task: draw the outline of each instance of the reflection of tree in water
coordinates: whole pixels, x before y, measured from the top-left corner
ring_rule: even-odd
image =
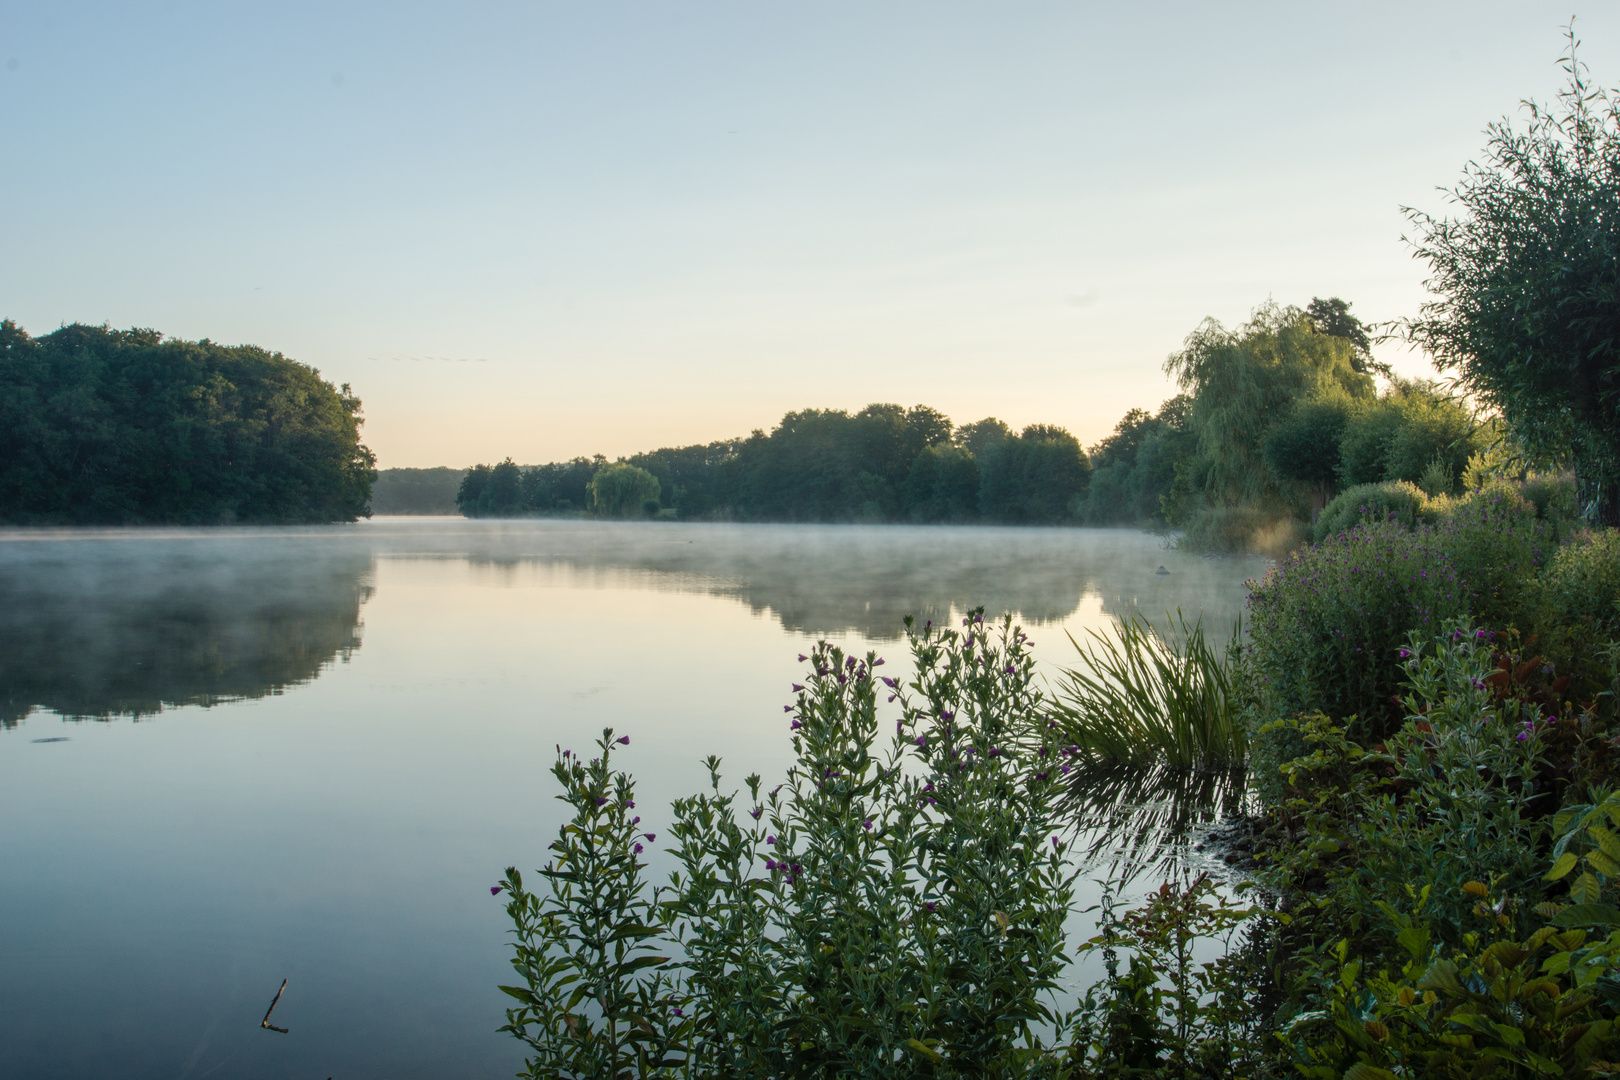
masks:
[[[900,637],[902,616],[940,620],[955,611],[982,605],[991,613],[1012,612],[1025,624],[1044,625],[1073,616],[1087,592],[1100,594],[1105,611],[1116,616],[1139,612],[1158,621],[1166,610],[1205,611],[1206,624],[1221,635],[1241,610],[1242,592],[1233,585],[1260,565],[1199,559],[1166,550],[1158,538],[1129,530],[811,526],[599,526],[587,523],[533,523],[485,533],[465,549],[473,563],[487,566],[558,565],[600,576],[603,584],[628,571],[640,586],[736,597],[757,613],[772,613],[786,630],[814,635],[854,632],[878,641]],[[1155,573],[1161,563],[1172,567],[1168,575]]]
[[[175,705],[208,705],[275,694],[313,678],[335,658],[346,659],[360,644],[360,608],[370,594],[371,556],[362,546],[313,542],[291,535],[278,539],[232,536],[150,539],[137,535],[111,538],[13,541],[0,545],[0,725],[11,727],[37,707],[75,718],[141,717]]]

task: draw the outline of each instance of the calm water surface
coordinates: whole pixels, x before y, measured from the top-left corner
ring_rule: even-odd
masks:
[[[702,756],[721,753],[729,776],[780,777],[790,762],[783,712],[800,651],[820,637],[902,659],[901,616],[944,619],[976,605],[1016,612],[1049,670],[1073,655],[1064,635],[1178,607],[1224,629],[1241,612],[1244,580],[1263,569],[1257,560],[1208,561],[1166,550],[1159,538],[1129,531],[502,522],[392,518],[332,529],[0,532],[0,1077],[490,1077],[511,1075],[522,1063],[517,1042],[501,1034],[508,944],[502,904],[488,893],[505,866],[536,867],[564,814],[548,773],[556,745],[585,748],[605,725],[633,737],[621,761],[637,775],[644,815],[656,830],[670,800],[703,785]],[[283,977],[289,985],[274,1017],[290,1034],[263,1031],[258,1023]]]

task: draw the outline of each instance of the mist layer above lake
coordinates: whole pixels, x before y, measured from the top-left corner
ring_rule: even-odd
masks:
[[[723,754],[727,779],[783,773],[790,755],[783,712],[800,653],[817,636],[883,652],[902,668],[901,616],[942,619],[971,606],[1015,610],[1048,669],[1073,655],[1062,631],[1108,627],[1116,614],[1200,609],[1215,627],[1237,615],[1254,561],[1208,561],[1165,550],[1157,537],[1120,531],[390,519],[343,527],[275,530],[16,532],[0,533],[0,688],[12,728],[0,731],[0,1000],[0,1075],[457,1077],[511,1074],[520,1059],[516,1042],[497,1034],[509,975],[505,918],[487,891],[505,865],[538,866],[563,813],[547,771],[557,744],[585,749],[605,725],[633,736],[623,761],[636,775],[649,831],[664,832],[668,801],[704,786],[703,755]],[[281,979],[291,980],[275,1015],[287,1037],[257,1026]]]

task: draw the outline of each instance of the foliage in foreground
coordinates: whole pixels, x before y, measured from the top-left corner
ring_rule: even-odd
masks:
[[[641,856],[656,836],[642,832],[631,779],[611,761],[623,738],[606,731],[589,763],[561,750],[553,771],[573,812],[534,891],[514,868],[503,881],[518,939],[507,1029],[530,1047],[529,1076],[1057,1076],[1064,1072],[1057,1048],[1072,1020],[1056,1006],[1057,979],[1070,960],[1062,925],[1073,906],[1073,874],[1057,834],[1066,755],[1043,715],[1024,636],[1007,621],[993,634],[974,618],[958,630],[922,629],[911,634],[917,677],[906,685],[879,675],[880,657],[858,658],[821,643],[790,713],[797,763],[785,783],[762,795],[759,777],[749,777],[747,800],[722,792],[718,760],[711,758],[712,790],[675,803],[672,854],[680,868],[662,888],[650,887]],[[893,735],[880,732],[879,694],[900,704]]]

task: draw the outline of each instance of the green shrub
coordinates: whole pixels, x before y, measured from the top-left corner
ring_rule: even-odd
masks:
[[[1620,531],[1603,530],[1577,537],[1559,549],[1553,557],[1545,579],[1545,595],[1548,603],[1561,620],[1588,622],[1608,632],[1620,631]]]
[[[1359,525],[1371,522],[1394,521],[1408,528],[1416,528],[1429,498],[1415,484],[1405,481],[1360,484],[1346,489],[1324,507],[1316,522],[1314,536],[1317,543]]]
[[[1026,638],[1006,620],[997,633],[969,618],[961,631],[926,628],[911,637],[916,676],[910,683],[878,676],[880,657],[857,658],[821,642],[790,714],[796,764],[785,783],[761,797],[759,777],[749,777],[747,801],[720,792],[719,761],[710,757],[712,791],[674,804],[677,871],[663,890],[649,890],[638,858],[656,835],[641,833],[630,780],[610,760],[624,739],[606,731],[590,764],[562,750],[553,770],[574,813],[553,844],[543,889],[530,892],[515,868],[506,871],[520,985],[502,988],[518,1002],[505,1027],[533,1051],[524,1075],[536,1077],[1055,1076],[1068,1020],[1054,1008],[1058,978],[1072,959],[1062,928],[1073,907],[1074,870],[1066,864],[1058,807],[1067,770],[1032,670]],[[880,737],[879,694],[901,702],[894,736]]]
[[[1127,1076],[1220,1078],[1252,1075],[1265,1062],[1265,1014],[1252,1006],[1257,981],[1264,978],[1251,953],[1230,948],[1234,932],[1254,922],[1258,911],[1225,901],[1209,874],[1201,874],[1182,885],[1167,882],[1149,894],[1144,905],[1122,916],[1116,914],[1109,895],[1104,896],[1098,934],[1080,947],[1080,952],[1101,954],[1107,977],[1089,991],[1080,1008],[1071,1067],[1075,1077]],[[1223,939],[1229,948],[1216,960],[1199,963],[1193,958],[1196,945]],[[1119,972],[1120,954],[1124,954],[1127,970]]]
[[[1413,632],[1436,633],[1447,620],[1468,611],[1468,584],[1427,528],[1413,531],[1393,520],[1356,527],[1280,560],[1250,595],[1250,655],[1255,665],[1266,715],[1274,717],[1321,712],[1347,725],[1354,737],[1376,739],[1397,726],[1402,715],[1394,700],[1402,672],[1393,662]]]
[[[1524,497],[1517,484],[1497,482],[1455,498],[1437,501],[1430,509],[1436,520],[1429,532],[1436,547],[1446,555],[1459,574],[1468,582],[1469,608],[1477,623],[1498,630],[1514,628],[1528,631],[1540,623],[1543,613],[1538,575],[1553,549],[1549,528],[1537,518],[1534,504]]]
[[[1564,536],[1579,518],[1579,511],[1575,479],[1572,472],[1531,474],[1522,484],[1521,491],[1535,506],[1538,517],[1554,527],[1560,537]]]

